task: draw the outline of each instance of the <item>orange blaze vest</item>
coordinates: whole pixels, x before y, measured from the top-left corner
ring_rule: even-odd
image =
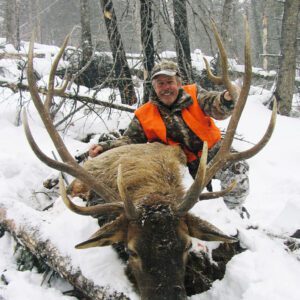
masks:
[[[207,142],[209,148],[210,148],[221,139],[221,134],[211,117],[204,114],[197,101],[197,88],[195,84],[192,85],[187,85],[182,87],[191,97],[193,101],[193,104],[186,108],[182,109],[182,118],[187,125],[196,135],[200,139]],[[156,105],[155,105],[150,101],[140,107],[135,111],[135,115],[138,119],[142,127],[149,142],[151,142],[159,140],[168,145],[177,145],[180,144],[167,137],[167,130],[159,111]],[[191,162],[201,156],[201,150],[196,155],[192,152],[182,145],[188,161]]]

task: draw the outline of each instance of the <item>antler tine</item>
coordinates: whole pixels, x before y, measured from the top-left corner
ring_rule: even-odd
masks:
[[[233,181],[226,189],[219,191],[214,192],[202,193],[199,200],[208,200],[215,199],[221,197],[222,197],[231,191],[236,187],[236,181]]]
[[[271,137],[275,127],[277,114],[277,102],[275,97],[274,96],[273,102],[273,106],[271,118],[267,129],[264,135],[260,141],[255,145],[251,148],[247,150],[242,152],[232,153],[230,155],[230,160],[233,161],[237,161],[243,159],[247,159],[252,157],[256,154],[267,144]]]
[[[45,107],[48,112],[50,112],[50,109],[52,104],[53,96],[60,91],[60,90],[55,90],[54,87],[55,79],[55,75],[58,65],[59,62],[64,52],[69,40],[70,36],[71,35],[67,35],[61,47],[52,64],[51,69],[49,74],[48,89],[48,90],[45,103]],[[64,85],[61,90],[65,90],[66,86],[67,86],[67,82],[65,82]]]
[[[73,176],[72,167],[64,163],[55,160],[50,158],[42,152],[36,143],[29,128],[27,115],[25,109],[23,109],[22,114],[23,127],[24,127],[26,137],[33,151],[38,158],[48,166],[55,169],[60,171],[65,172]]]
[[[115,203],[99,204],[94,206],[82,207],[75,204],[70,200],[67,194],[63,179],[61,174],[60,173],[59,182],[59,188],[61,196],[66,206],[72,211],[76,213],[81,215],[98,216],[111,215],[115,213],[120,213],[124,211],[124,207],[123,203],[117,202],[119,203]]]
[[[246,17],[244,18],[245,38],[245,44],[244,51],[245,63],[244,61],[245,69],[244,74],[243,85],[239,97],[227,128],[225,140],[224,138],[222,145],[225,151],[229,151],[234,137],[235,132],[243,110],[246,103],[250,88],[251,82],[252,73],[251,52],[251,42],[249,29],[248,24]]]
[[[213,32],[217,43],[220,54],[222,71],[222,82],[220,78],[219,81],[223,83],[226,87],[230,94],[233,98],[235,100],[237,100],[237,93],[232,84],[229,78],[228,71],[228,61],[227,54],[225,49],[221,38],[219,34],[215,23],[213,19],[211,19],[211,23]]]
[[[77,164],[76,162],[68,151],[63,142],[60,136],[54,127],[49,112],[45,104],[44,106],[39,95],[38,90],[34,76],[33,65],[33,53],[34,37],[33,33],[30,43],[29,47],[28,62],[27,74],[29,86],[30,93],[33,101],[45,126],[61,157],[63,161],[67,161],[74,165]]]
[[[26,137],[33,151],[38,158],[48,166],[54,169],[64,172],[73,176],[74,177],[78,178],[82,181],[89,185],[94,190],[96,194],[100,195],[105,201],[110,202],[120,202],[120,198],[114,191],[99,183],[85,170],[79,165],[76,166],[65,163],[60,162],[50,158],[42,152],[36,143],[31,133],[28,123],[27,115],[25,110],[23,110],[22,119]]]
[[[100,182],[96,181],[92,175],[91,175],[79,165],[77,163],[66,147],[61,137],[55,128],[48,110],[43,104],[38,92],[38,90],[34,76],[33,67],[33,54],[34,34],[33,34],[29,45],[28,66],[27,72],[30,94],[37,110],[46,128],[48,133],[64,163],[61,163],[54,160],[45,155],[38,147],[33,138],[29,128],[25,109],[23,112],[23,122],[27,138],[32,149],[39,159],[47,165],[53,168],[67,173],[75,177],[76,177],[89,186],[100,196],[107,202],[121,202],[120,198],[117,193]],[[60,51],[58,57],[61,57],[63,51]],[[53,66],[51,71],[55,73]],[[53,91],[53,86],[49,88]],[[56,65],[59,63],[56,59]]]
[[[250,149],[246,151],[239,153],[230,153],[230,149],[232,144],[235,132],[243,110],[246,103],[250,88],[252,71],[251,56],[250,49],[251,51],[250,34],[247,19],[244,17],[245,35],[245,72],[244,76],[243,85],[237,102],[228,126],[226,134],[223,140],[219,151],[209,164],[205,181],[205,185],[210,181],[218,170],[226,165],[230,161],[236,161],[244,159],[251,157],[260,151],[266,144],[270,138],[273,131],[275,124],[277,107],[276,109],[276,101],[274,101],[273,113],[267,130],[264,136],[259,143]],[[225,58],[223,56],[222,60]]]
[[[221,85],[223,84],[223,80],[222,77],[218,76],[215,76],[212,72],[209,64],[206,58],[204,56],[203,59],[205,63],[207,74],[208,78],[217,85]]]
[[[250,41],[250,36],[248,24],[246,18],[244,23],[245,27],[245,73],[244,77],[243,86],[241,90],[239,98],[236,104],[229,123],[226,133],[219,150],[215,157],[211,161],[208,168],[206,182],[207,183],[212,179],[217,170],[223,167],[229,161],[230,155],[230,148],[232,144],[234,136],[240,117],[245,105],[248,95],[250,89],[252,68],[251,64]],[[226,52],[220,39],[215,26],[213,26],[216,38],[218,43],[218,47],[221,48],[220,51],[222,63],[222,68],[228,64],[224,62],[227,58]],[[227,73],[223,68],[223,75]]]
[[[277,109],[276,100],[274,102],[272,116],[267,130],[261,141],[249,150],[239,153],[230,153],[230,149],[232,144],[235,132],[243,110],[249,93],[251,82],[251,77],[252,73],[250,35],[247,19],[244,19],[245,33],[245,71],[243,85],[225,135],[220,148],[218,152],[210,162],[208,166],[206,166],[207,154],[207,145],[205,142],[204,145],[203,150],[196,178],[194,182],[187,193],[185,198],[182,203],[178,205],[178,214],[181,215],[185,214],[198,201],[199,195],[201,200],[212,199],[216,197],[221,196],[233,189],[236,183],[231,184],[226,190],[216,193],[200,194],[203,189],[213,177],[219,169],[222,169],[230,161],[232,162],[237,160],[246,159],[258,153],[266,144],[270,138],[274,129]],[[222,42],[218,33],[214,22],[212,20],[212,28],[220,51],[222,68],[222,79],[219,77],[215,77],[216,80],[223,80],[228,90],[235,100],[236,98],[235,91],[228,77],[228,69],[227,56]],[[208,73],[212,73],[208,67]],[[208,66],[207,60],[206,65]]]
[[[202,191],[205,187],[206,167],[207,163],[208,149],[207,142],[204,142],[200,161],[196,177],[193,183],[190,187],[185,196],[182,202],[178,205],[177,210],[177,214],[179,215],[183,215],[193,207],[198,200],[200,195]]]
[[[64,83],[63,84],[60,88],[56,88],[54,91],[54,96],[63,96],[67,88],[70,81],[70,78],[72,78],[68,75],[66,75],[64,79]]]
[[[138,218],[138,214],[137,210],[132,201],[128,196],[126,190],[126,189],[123,178],[122,171],[122,167],[121,163],[118,167],[117,180],[117,184],[120,196],[124,203],[124,209],[126,216],[129,220],[135,220]]]

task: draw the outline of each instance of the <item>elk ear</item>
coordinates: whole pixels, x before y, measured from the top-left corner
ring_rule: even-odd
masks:
[[[76,196],[81,198],[87,200],[89,199],[90,191],[89,187],[79,179],[74,179],[71,183],[67,188],[67,194],[71,196],[72,198],[76,197]]]
[[[222,241],[228,243],[238,242],[238,239],[227,235],[210,223],[188,213],[186,216],[186,224],[187,224],[190,236],[193,237],[203,240],[208,241]]]
[[[84,249],[94,247],[99,247],[111,245],[115,243],[125,241],[127,230],[128,222],[126,218],[122,215],[115,220],[107,224],[102,227],[96,232],[87,240],[75,246],[76,249]]]

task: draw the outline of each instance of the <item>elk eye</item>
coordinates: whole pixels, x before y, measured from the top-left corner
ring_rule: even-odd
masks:
[[[130,249],[127,249],[127,253],[130,257],[135,258],[139,257],[138,256],[138,254],[134,251]]]
[[[185,251],[189,251],[192,247],[192,243],[189,243],[185,249]]]

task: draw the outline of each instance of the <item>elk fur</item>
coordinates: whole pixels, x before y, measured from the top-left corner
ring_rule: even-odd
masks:
[[[184,187],[182,181],[182,174],[183,168],[186,164],[186,156],[180,147],[176,146],[167,146],[163,144],[155,142],[146,144],[132,144],[112,149],[96,157],[85,162],[83,167],[97,179],[99,179],[118,193],[117,180],[116,182],[118,166],[122,164],[122,173],[124,180],[124,184],[127,188],[127,194],[135,203],[147,195],[157,193],[171,199],[182,199],[184,195]],[[77,179],[75,179],[68,188],[68,193],[72,196],[78,196],[87,199],[91,199],[91,193],[87,186]]]

